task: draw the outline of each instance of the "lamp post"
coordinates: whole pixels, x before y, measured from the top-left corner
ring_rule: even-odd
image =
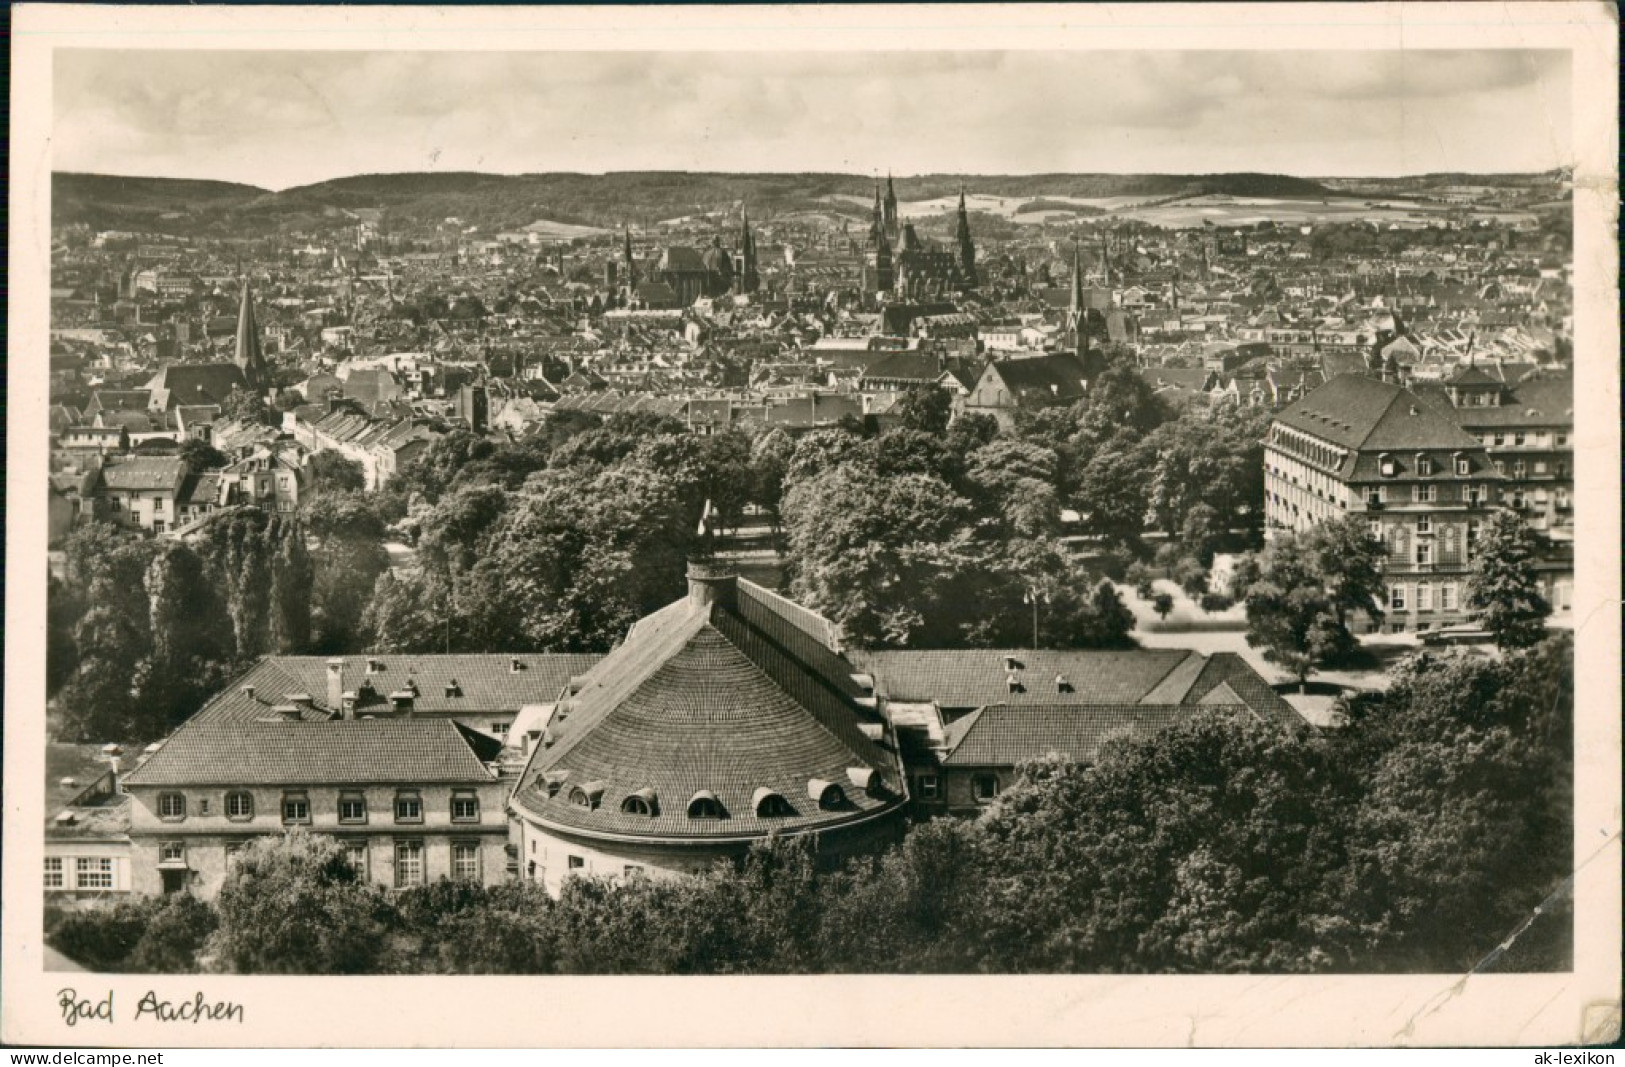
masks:
[[[1032,646],[1035,651],[1039,648],[1039,604],[1041,600],[1047,604],[1048,598],[1046,594],[1036,589],[1029,588],[1024,593],[1023,602],[1031,605],[1033,612],[1033,633]]]

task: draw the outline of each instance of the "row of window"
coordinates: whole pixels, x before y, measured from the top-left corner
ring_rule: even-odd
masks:
[[[363,792],[341,792],[338,801],[338,819],[341,824],[364,825],[369,821],[368,800]],[[311,820],[308,794],[301,789],[283,792],[281,800],[281,819],[285,825],[309,824]],[[399,823],[422,823],[424,815],[423,803],[419,791],[403,789],[396,793],[393,804],[394,822]],[[480,819],[479,797],[471,790],[453,792],[450,805],[451,821],[456,822],[476,822]],[[252,819],[255,813],[254,794],[244,791],[226,793],[223,811],[228,819],[240,821]],[[158,795],[158,815],[165,821],[182,821],[188,817],[188,797],[183,793],[166,792]],[[208,817],[211,813],[209,798],[198,798],[196,815]]]
[[[1437,472],[1437,466],[1433,457],[1423,454],[1415,455],[1414,471],[1416,476],[1431,477]],[[1393,456],[1382,452],[1379,456],[1379,469],[1382,477],[1396,477],[1400,472],[1398,462]],[[1452,458],[1452,467],[1456,475],[1464,477],[1470,475],[1472,468],[1468,457],[1460,453],[1455,453]]]
[[[426,883],[424,842],[416,839],[401,839],[394,842],[394,884],[396,888],[408,888]],[[457,881],[478,882],[482,880],[479,843],[474,841],[452,841],[451,846],[450,878]],[[342,840],[340,844],[353,868],[363,880],[371,879],[368,844],[365,840]],[[160,861],[184,862],[186,854],[185,842],[165,842],[160,847]],[[243,848],[244,842],[225,845],[226,862],[229,868]]]
[[[752,798],[752,809],[758,818],[786,818],[799,816],[800,812],[782,794],[763,788]],[[730,815],[719,799],[710,790],[699,790],[688,800],[686,807],[687,818],[698,820],[725,819]],[[660,811],[658,798],[652,790],[642,789],[625,797],[619,805],[621,813],[646,817],[657,817]],[[823,810],[839,810],[847,805],[848,799],[844,789],[833,783],[816,781],[810,784],[809,796]],[[594,782],[570,787],[564,794],[572,806],[590,810],[598,809],[605,788],[603,783]],[[544,782],[548,797],[558,796],[564,784],[556,780]]]
[[[1439,503],[1437,486],[1417,484],[1411,486],[1410,503]],[[1489,492],[1486,486],[1467,485],[1463,499],[1469,507],[1483,507],[1489,501]],[[1387,485],[1367,486],[1366,499],[1367,507],[1376,507],[1392,502]],[[1504,498],[1515,507],[1522,507],[1527,490],[1520,488],[1511,488],[1505,491]],[[1558,487],[1551,490],[1558,508],[1567,508],[1569,504],[1569,490],[1565,487]],[[1544,503],[1547,498],[1545,489],[1533,490],[1537,502]],[[1525,474],[1520,461],[1516,466],[1515,477],[1521,477]],[[1545,473],[1545,463],[1536,463],[1536,474]]]
[[[1435,587],[1423,580],[1414,586],[1414,603],[1410,599],[1412,587],[1404,583],[1396,583],[1390,586],[1390,608],[1394,611],[1414,610],[1418,612],[1427,612],[1435,610]],[[1450,612],[1457,609],[1457,583],[1446,583],[1437,587],[1437,611]]]
[[[44,861],[44,887],[49,890],[111,890],[114,886],[113,859],[105,857],[75,857],[72,869],[72,884],[69,883],[69,870],[63,856],[47,856]]]
[[[1527,446],[1538,447],[1546,447],[1546,434],[1541,432],[1511,431],[1499,431],[1481,435],[1481,439],[1487,447],[1523,447]],[[1552,446],[1561,448],[1569,446],[1569,433],[1554,433]]]
[[[997,775],[990,773],[972,775],[971,788],[973,798],[980,803],[992,802],[998,795],[1001,789]],[[921,774],[914,777],[916,797],[921,800],[936,800],[942,798],[943,792],[939,776],[932,774]]]

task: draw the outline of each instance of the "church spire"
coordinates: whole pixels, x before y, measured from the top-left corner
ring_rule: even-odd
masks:
[[[959,255],[959,264],[964,283],[967,287],[976,285],[975,248],[969,226],[964,186],[961,182],[958,210],[957,239]]]
[[[1081,317],[1084,307],[1081,260],[1081,252],[1079,246],[1075,243],[1070,296],[1070,318],[1075,322]]]
[[[264,391],[267,377],[249,281],[245,275],[242,285],[238,323],[235,343],[234,362],[241,368],[248,392],[257,393]]]
[[[899,223],[898,204],[891,174],[888,170],[884,203],[884,214],[883,218],[887,236],[895,245],[900,234]]]
[[[755,243],[750,227],[747,208],[741,204],[742,224],[740,242],[741,266],[736,282],[739,292],[746,294],[755,292],[759,286],[759,277]]]
[[[869,240],[871,247],[877,246],[885,236],[885,224],[883,211],[881,185],[878,178],[875,183],[875,191]]]
[[[626,279],[626,283],[629,288],[635,287],[638,281],[629,228],[623,224],[623,233],[624,239],[623,256]]]

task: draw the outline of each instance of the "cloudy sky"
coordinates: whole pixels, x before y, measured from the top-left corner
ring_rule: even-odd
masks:
[[[501,173],[656,169],[929,173],[1149,172],[1196,173],[1245,170],[1321,176],[1542,170],[1571,161],[1570,62],[1566,52],[1529,50],[1288,52],[1081,52],[664,53],[252,52],[62,50],[55,52],[53,162],[57,170],[234,180],[276,189],[357,173],[462,169]]]

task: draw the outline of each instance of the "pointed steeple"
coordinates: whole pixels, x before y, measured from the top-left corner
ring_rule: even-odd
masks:
[[[958,210],[957,240],[959,256],[959,264],[964,283],[968,286],[974,286],[977,280],[975,263],[976,255],[974,243],[970,232],[964,186],[962,182],[960,192]]]
[[[1066,324],[1067,337],[1080,354],[1087,347],[1086,338],[1087,310],[1085,304],[1080,244],[1075,242],[1072,272],[1070,287],[1070,301]]]
[[[869,240],[871,247],[877,247],[879,243],[886,235],[886,225],[883,210],[881,186],[877,178],[875,185],[875,191]]]
[[[896,196],[890,171],[888,171],[884,204],[884,223],[888,238],[895,243],[900,233],[899,226],[898,202]]]
[[[624,239],[623,254],[626,283],[628,287],[635,287],[638,281],[629,228],[623,225],[623,233]]]
[[[742,204],[742,223],[740,243],[741,267],[735,282],[739,292],[747,294],[756,291],[759,286],[759,277],[754,238],[751,231],[748,216],[748,209]]]
[[[235,342],[234,361],[241,369],[249,392],[258,393],[265,388],[267,376],[249,281],[245,276],[242,283],[238,324]]]
[[[1074,259],[1071,280],[1070,303],[1069,307],[1071,320],[1075,321],[1080,317],[1084,309],[1081,260],[1081,248],[1075,243],[1074,248]]]

